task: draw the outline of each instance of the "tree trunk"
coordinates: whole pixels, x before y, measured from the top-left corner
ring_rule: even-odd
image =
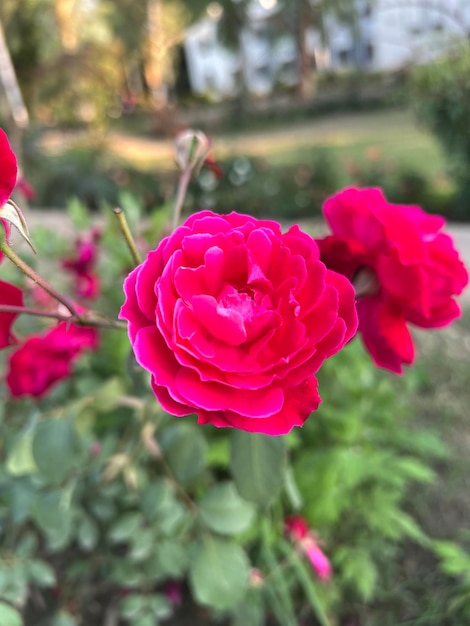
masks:
[[[298,70],[297,97],[299,101],[304,102],[310,100],[314,93],[314,86],[312,72],[311,60],[307,46],[307,35],[308,19],[307,12],[308,8],[305,4],[305,0],[297,0],[296,13],[296,38],[297,48]]]

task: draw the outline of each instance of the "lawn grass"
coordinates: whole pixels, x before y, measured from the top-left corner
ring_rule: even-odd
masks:
[[[416,368],[420,383],[411,398],[414,415],[414,429],[434,431],[448,448],[447,458],[435,462],[436,478],[432,483],[410,493],[408,510],[429,536],[435,539],[455,541],[468,550],[470,534],[470,458],[468,452],[470,433],[469,407],[470,403],[469,373],[470,369],[470,309],[467,309],[462,319],[449,327],[441,330],[415,332],[418,350]],[[395,626],[400,623],[409,626],[463,626],[469,623],[470,609],[470,595],[468,587],[463,587],[457,575],[453,578],[443,574],[435,557],[428,551],[411,544],[403,546],[400,560],[390,564],[390,571],[385,573],[386,583],[378,601],[366,610],[363,619],[364,626]]]
[[[211,137],[215,157],[219,160],[239,155],[265,158],[268,164],[275,166],[290,166],[308,163],[312,154],[320,148],[328,148],[336,159],[345,166],[352,163],[365,163],[379,156],[384,160],[409,166],[433,178],[445,172],[445,159],[435,139],[417,125],[411,111],[398,109],[355,113],[337,113],[309,120],[298,120],[289,125],[276,125],[268,129],[236,133],[216,134]],[[142,171],[165,171],[173,168],[173,141],[132,136],[112,131],[103,141],[108,162],[131,166]],[[79,146],[84,150],[96,147],[94,140],[83,136],[66,136],[49,133],[44,136],[42,144],[50,154],[62,155],[72,148]]]

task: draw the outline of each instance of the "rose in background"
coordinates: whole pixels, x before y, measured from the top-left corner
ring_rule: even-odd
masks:
[[[16,184],[17,174],[17,163],[16,158],[9,144],[8,139],[4,131],[0,129],[0,209],[7,203]],[[4,312],[0,312],[0,350],[13,344],[16,340],[12,332],[11,328],[17,317],[17,313]],[[21,289],[5,281],[0,281],[0,305],[5,305],[18,307],[23,306],[23,295]],[[6,237],[9,237],[9,227],[7,223],[0,219],[0,228],[5,230]],[[0,250],[0,263],[3,259],[4,255]]]
[[[42,335],[31,335],[9,356],[8,369],[6,381],[12,396],[19,397],[28,395],[37,398],[41,397],[48,393],[54,385],[72,374],[72,366],[85,350],[97,349],[99,341],[97,330],[93,328],[81,328],[71,323],[62,322]]]
[[[9,200],[17,182],[17,162],[16,157],[11,148],[6,133],[0,128],[0,207],[3,207]]]
[[[206,211],[192,216],[169,237],[165,238],[129,276],[124,285],[126,299],[119,317],[128,321],[128,332],[138,363],[152,373],[152,389],[164,408],[172,414],[180,416],[197,413],[199,422],[274,435],[283,434],[302,424],[320,403],[315,374],[325,360],[340,350],[356,331],[357,322],[353,289],[349,281],[335,272],[326,269],[320,260],[316,242],[295,226],[283,235],[278,223],[233,213],[223,216]]]
[[[98,243],[101,237],[101,231],[95,227],[90,232],[79,237],[75,244],[75,255],[70,258],[62,259],[62,267],[70,273],[73,278],[75,294],[79,299],[95,299],[98,297],[100,288],[100,280],[96,271],[96,267],[98,254]]]
[[[327,199],[322,210],[333,234],[318,241],[322,261],[330,268],[343,274],[355,284],[358,299],[357,306],[360,334],[376,365],[401,374],[403,364],[410,365],[414,359],[414,344],[408,327],[410,323],[423,328],[435,328],[446,326],[460,316],[461,310],[455,299],[468,284],[468,273],[453,245],[452,239],[442,231],[445,221],[442,217],[425,213],[419,206],[394,205],[388,202],[379,188],[348,188]]]

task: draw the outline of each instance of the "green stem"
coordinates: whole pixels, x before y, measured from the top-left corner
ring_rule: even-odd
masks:
[[[26,307],[11,305],[6,305],[0,304],[0,313],[5,313],[24,314],[34,316],[50,318],[55,319],[61,321],[66,321],[71,319],[71,314],[65,314]]]
[[[182,171],[179,179],[178,184],[177,193],[173,212],[172,231],[176,229],[179,223],[180,218],[182,209],[186,195],[188,186],[191,178],[192,169],[189,167]]]
[[[15,265],[27,276],[46,291],[50,295],[56,300],[65,306],[72,316],[81,319],[80,315],[75,307],[74,303],[68,298],[62,295],[16,254],[10,247],[6,241],[5,236],[0,242],[0,249],[11,262]]]
[[[128,224],[126,217],[124,213],[121,208],[116,207],[113,211],[117,219],[119,227],[128,247],[134,261],[136,265],[140,265],[142,263],[142,259]]]

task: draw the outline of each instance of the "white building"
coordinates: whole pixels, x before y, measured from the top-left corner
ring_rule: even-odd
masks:
[[[374,0],[370,3],[366,0],[357,0],[357,20],[354,27],[343,25],[331,16],[324,21],[329,50],[332,70],[357,66],[374,71],[393,70],[414,63],[420,63],[445,52],[452,45],[466,37],[470,32],[470,0]]]
[[[394,70],[412,63],[422,62],[445,52],[448,47],[470,35],[470,0],[356,0],[356,24],[343,23],[332,15],[324,17],[324,38],[314,28],[307,32],[307,48],[318,71],[327,70],[341,70],[357,67],[372,71]],[[274,38],[269,29],[270,19],[283,9],[279,0],[254,0],[249,12],[248,25],[241,34],[239,51],[230,50],[221,43],[218,36],[218,20],[221,16],[217,3],[209,4],[208,16],[194,24],[187,32],[184,45],[190,83],[193,92],[216,99],[234,96],[240,90],[241,80],[252,94],[267,95],[277,84],[289,86],[295,85],[298,79],[297,44],[291,33],[278,33]]]
[[[230,50],[221,43],[218,36],[218,20],[222,15],[216,11],[196,23],[186,31],[184,46],[190,84],[193,92],[217,99],[236,95],[239,91],[242,79],[247,89],[253,94],[264,95],[270,93],[277,82],[287,85],[294,85],[297,79],[296,44],[292,37],[287,34],[272,38],[269,29],[269,18],[273,17],[282,7],[276,2],[264,0],[255,0],[249,10],[247,27],[241,32],[239,50]]]

